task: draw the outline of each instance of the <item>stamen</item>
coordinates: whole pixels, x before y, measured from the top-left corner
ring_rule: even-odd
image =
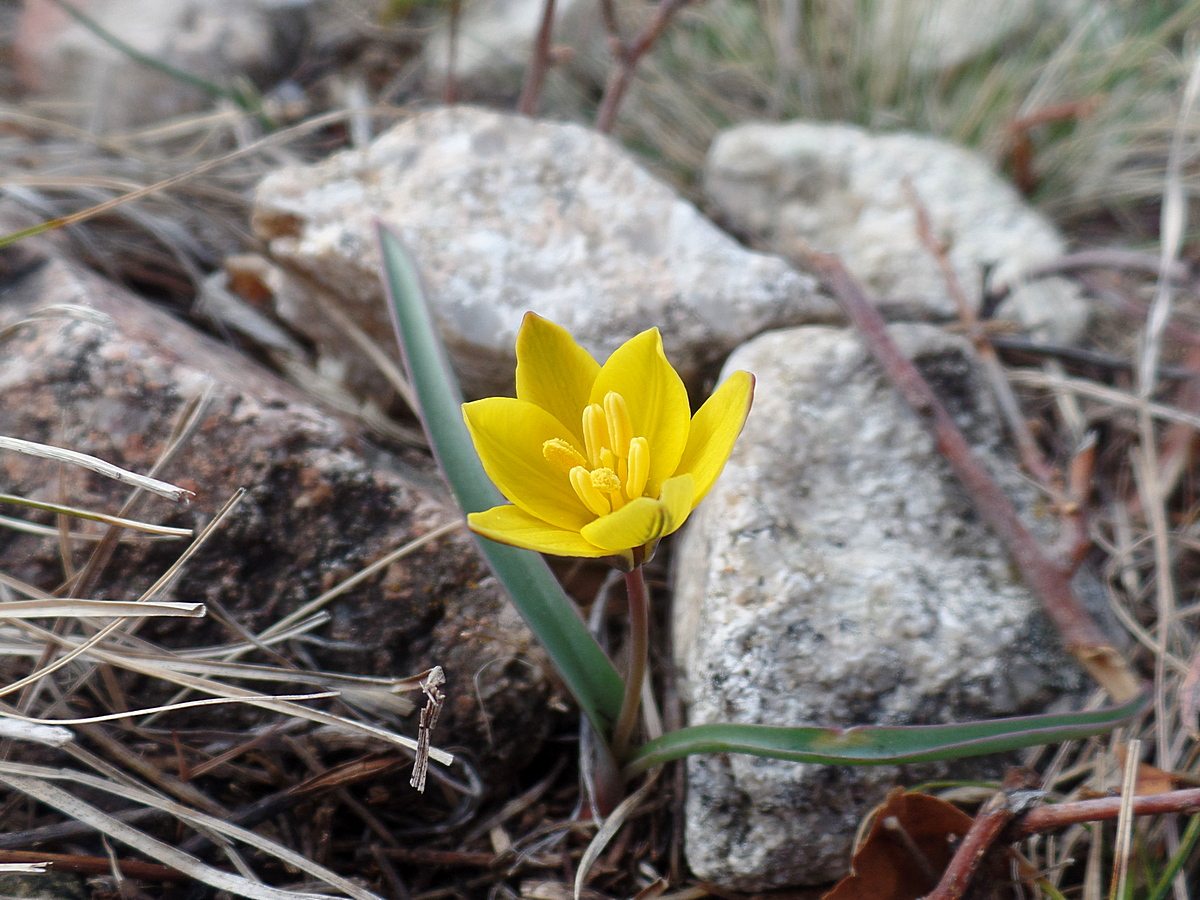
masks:
[[[568,442],[560,438],[554,438],[543,443],[542,454],[546,460],[564,473],[569,473],[575,466],[586,466],[587,460]]]
[[[648,478],[649,468],[649,447],[647,439],[643,437],[636,437],[631,440],[629,448],[628,465],[628,475],[625,481],[625,488],[626,494],[631,500],[643,496]]]
[[[585,451],[588,459],[592,466],[600,465],[600,451],[607,437],[607,427],[604,420],[604,412],[600,404],[592,404],[584,409],[582,420],[585,442]]]
[[[597,516],[608,515],[612,510],[610,502],[593,483],[591,474],[584,466],[577,466],[571,470],[569,474],[570,482],[577,495],[587,508]]]
[[[610,467],[602,467],[591,471],[591,480],[594,486],[605,494],[611,505],[614,512],[622,508],[626,504],[626,499],[622,490],[622,484],[616,473]],[[603,453],[611,458],[612,452],[606,449]]]
[[[599,490],[606,493],[617,492],[621,490],[621,484],[616,474],[612,469],[605,467],[601,467],[592,471],[590,475],[592,484]]]
[[[618,460],[614,452],[607,447],[603,447],[600,453],[600,467],[606,468],[615,471],[618,465]]]
[[[609,438],[609,445],[618,457],[627,457],[629,452],[629,445],[633,435],[633,428],[626,403],[621,394],[611,391],[606,394],[603,403],[604,411],[606,415]]]

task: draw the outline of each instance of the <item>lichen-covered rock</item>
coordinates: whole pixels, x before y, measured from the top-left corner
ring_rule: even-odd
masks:
[[[1087,305],[1072,282],[1055,278],[1022,285],[1022,272],[1062,255],[1066,243],[1051,223],[1031,207],[977,155],[944,141],[908,133],[874,134],[852,125],[800,121],[781,124],[750,123],[723,132],[713,143],[706,162],[703,188],[719,219],[760,249],[790,255],[813,249],[835,253],[878,297],[884,310],[894,318],[953,318],[958,312],[936,259],[919,238],[909,184],[928,212],[935,238],[948,244],[951,263],[968,300],[978,306],[985,288],[1014,287],[1004,313],[1046,338],[1066,343],[1078,339],[1087,321]]]
[[[999,541],[982,522],[942,461],[924,424],[905,406],[854,333],[834,328],[808,327],[765,334],[738,349],[726,369],[747,369],[757,376],[755,404],[725,472],[691,520],[675,557],[674,633],[690,724],[729,722],[787,725],[921,724],[1037,712],[1080,683],[1079,674],[1008,562]],[[846,872],[853,836],[864,812],[896,785],[931,775],[887,767],[839,767],[802,764],[737,755],[710,755],[689,760],[686,845],[689,864],[700,878],[744,891],[829,881]],[[997,417],[966,341],[927,325],[892,325],[891,334],[926,376],[1002,485],[1028,507],[1032,493],[1002,454]]]
[[[380,284],[374,231],[377,219],[396,228],[417,262],[445,341],[468,394],[498,394],[512,388],[515,338],[524,312],[532,309],[564,326],[601,359],[631,335],[652,326],[661,326],[668,355],[689,383],[746,338],[766,328],[831,319],[836,309],[810,277],[795,273],[782,259],[745,250],[642,168],[612,140],[587,128],[458,106],[420,114],[384,134],[362,152],[342,152],[314,166],[292,166],[268,176],[256,191],[254,220],[257,233],[268,242],[274,256],[320,285],[330,295],[319,302],[310,291],[297,290],[283,315],[324,350],[342,358],[351,384],[379,385],[379,378],[320,306],[331,298],[383,347],[395,346]]]
[[[205,524],[239,487],[248,494],[172,586],[173,600],[217,603],[253,633],[261,631],[386,553],[460,517],[430,464],[418,454],[400,458],[371,448],[346,424],[261,367],[94,274],[53,259],[0,289],[0,328],[38,311],[43,314],[6,339],[0,358],[0,433],[82,451],[136,471],[148,472],[164,450],[185,404],[208,394],[200,421],[160,476],[197,494],[186,508],[153,497],[135,515],[146,520],[194,529]],[[517,614],[495,586],[463,528],[422,546],[324,607],[331,620],[298,644],[277,647],[286,654],[297,647],[324,669],[362,674],[404,677],[440,663],[448,675],[447,701],[434,742],[469,747],[486,772],[518,765],[535,753],[548,727],[544,710],[551,691],[548,666]],[[0,473],[6,492],[114,513],[130,489],[89,472],[14,453],[0,453]],[[134,599],[178,557],[183,544],[124,539],[99,584],[100,597]],[[0,529],[0,569],[47,590],[65,579],[57,539]],[[176,649],[242,640],[212,616],[153,628],[160,639]],[[66,302],[92,308],[91,316],[49,315],[49,308]],[[78,542],[71,549],[76,568],[93,544]]]

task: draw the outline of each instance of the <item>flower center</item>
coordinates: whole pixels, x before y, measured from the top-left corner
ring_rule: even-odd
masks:
[[[603,400],[603,404],[591,404],[583,410],[582,422],[585,445],[582,453],[567,441],[557,438],[544,442],[542,452],[546,460],[567,474],[574,491],[587,508],[597,516],[603,516],[622,508],[628,501],[644,495],[649,471],[649,445],[646,438],[633,435],[633,428],[625,401],[619,393],[609,391]]]

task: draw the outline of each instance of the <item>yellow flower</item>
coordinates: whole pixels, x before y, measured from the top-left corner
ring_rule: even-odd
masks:
[[[621,345],[602,367],[561,327],[530,312],[525,316],[517,341],[516,398],[489,398],[463,405],[464,418],[487,474],[511,503],[467,516],[472,531],[496,541],[553,555],[594,558],[611,557],[627,570],[651,557],[659,539],[677,530],[708,492],[725,465],[751,406],[754,376],[740,370],[726,380],[692,418],[683,382],[666,359],[658,328],[649,329]]]

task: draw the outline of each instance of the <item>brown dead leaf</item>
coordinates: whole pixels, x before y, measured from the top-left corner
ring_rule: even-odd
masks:
[[[1167,771],[1144,762],[1139,762],[1136,777],[1134,794],[1138,796],[1166,793],[1186,785],[1195,785],[1196,779],[1185,774]],[[1116,751],[1119,768],[1123,771],[1127,758],[1127,744],[1122,743],[1117,746]]]
[[[854,854],[850,874],[825,895],[824,900],[914,900],[931,892],[953,855],[954,841],[964,835],[971,826],[972,817],[947,802],[926,794],[906,792],[899,787],[890,793],[886,801],[873,812],[870,828]]]

